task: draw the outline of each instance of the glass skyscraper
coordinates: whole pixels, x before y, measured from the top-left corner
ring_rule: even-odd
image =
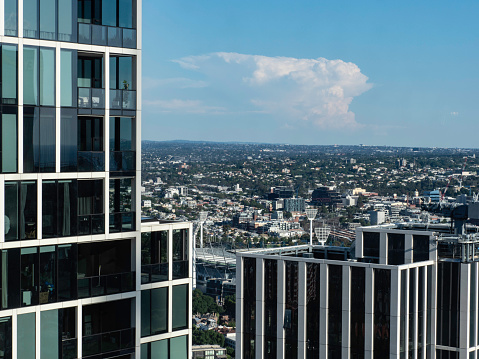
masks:
[[[189,223],[148,223],[142,231],[140,203],[141,44],[141,0],[1,0],[0,5],[0,194],[0,234],[0,317],[0,359],[146,358],[186,358],[191,338],[190,308],[191,266],[189,259],[191,230]]]

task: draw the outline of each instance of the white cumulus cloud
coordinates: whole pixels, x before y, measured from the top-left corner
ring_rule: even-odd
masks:
[[[220,105],[234,111],[256,111],[270,114],[283,121],[293,122],[299,120],[311,122],[323,129],[354,129],[362,126],[355,120],[355,115],[349,108],[354,98],[369,90],[372,86],[356,64],[339,60],[329,60],[324,58],[310,59],[303,59],[287,57],[273,57],[233,53],[220,52],[205,55],[185,57],[175,61],[185,69],[200,72],[205,76],[211,88],[237,103],[231,106]]]

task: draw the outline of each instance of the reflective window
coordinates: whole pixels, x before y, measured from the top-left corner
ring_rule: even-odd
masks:
[[[135,348],[135,328],[132,328],[132,299],[124,299],[126,300],[111,301],[104,303],[88,305],[83,306],[83,313],[82,317],[83,323],[83,328],[82,349],[84,357],[91,356],[107,351],[114,351],[124,349]],[[122,312],[122,316],[117,314]]]
[[[380,234],[377,232],[363,232],[363,253],[364,261],[369,262],[378,263],[379,257],[379,248]]]
[[[49,303],[56,302],[57,298],[57,285],[56,281],[57,275],[56,271],[57,269],[56,250],[55,246],[44,246],[40,248],[40,268],[39,272],[40,280],[40,287],[39,300],[40,304],[44,304]]]
[[[455,347],[459,345],[459,339],[458,337],[460,325],[460,302],[459,298],[460,292],[460,268],[461,264],[457,262],[438,262],[437,267],[437,344],[439,345]]]
[[[99,57],[87,56],[83,55],[78,57],[78,87],[93,88],[104,88],[103,83],[103,58]]]
[[[40,359],[59,359],[59,321],[58,310],[50,310],[48,311],[40,311]]]
[[[38,0],[19,0],[23,2],[23,8],[29,11],[23,11],[23,24],[24,32],[23,36],[27,38],[38,38],[39,33],[38,28]]]
[[[29,11],[24,10],[24,37],[48,40],[55,40],[71,42],[76,41],[76,21],[77,17],[76,10],[76,3],[72,0],[21,0],[23,3],[23,8]]]
[[[78,117],[78,171],[103,171],[104,167],[105,155],[103,151],[104,136],[103,133],[103,118],[85,117]]]
[[[1,276],[2,279],[1,284],[1,303],[2,309],[15,308],[20,307],[20,248],[10,249],[1,251],[1,263],[2,267]]]
[[[172,286],[172,329],[175,330],[183,329],[187,328],[188,324],[189,317],[188,302],[189,295],[188,294],[188,286],[186,283],[185,285]]]
[[[71,236],[77,234],[77,204],[78,193],[76,180],[64,180],[52,181],[43,181],[42,190],[42,234],[43,238]]]
[[[58,40],[68,42],[76,42],[76,16],[76,6],[75,1],[67,0],[58,0]]]
[[[23,82],[24,86],[24,104],[29,105],[55,106],[55,49],[51,48],[41,48],[24,46],[24,69],[23,74],[24,78]]]
[[[320,265],[313,263],[307,263],[307,278],[306,319],[306,331],[307,341],[306,345],[307,353],[307,358],[315,358],[319,357],[319,326],[318,324],[320,320]]]
[[[134,127],[135,121],[133,118],[123,117],[110,117],[110,172],[127,172],[132,174],[135,169],[136,160],[135,156],[136,152],[134,147],[135,143],[134,138]],[[120,173],[118,174],[113,173],[110,175],[120,175]]]
[[[181,336],[179,337],[175,337],[170,339],[170,358],[181,359],[187,359],[188,357],[188,337],[186,336]],[[161,357],[152,357],[152,359],[158,359]]]
[[[163,333],[168,331],[168,287],[142,291],[141,294],[141,324],[142,322],[141,333],[141,337]]]
[[[29,105],[38,105],[38,51],[39,53],[38,47],[32,47],[24,46],[23,51],[23,100],[24,104]]]
[[[56,40],[56,23],[55,19],[56,11],[56,4],[57,0],[39,0],[40,8],[40,38],[47,40]]]
[[[11,317],[0,318],[0,338],[3,338],[0,342],[0,359],[12,359],[12,324]]]
[[[135,228],[135,212],[132,212],[132,204],[135,205],[132,201],[133,195],[133,191],[134,179],[130,178],[122,178],[120,179],[110,179],[110,188],[109,192],[110,196],[110,233],[134,230]]]
[[[9,241],[29,239],[35,239],[37,236],[36,232],[37,220],[37,185],[35,181],[25,181],[21,182],[5,182],[5,213],[4,217],[5,233],[5,240]]]
[[[423,235],[413,235],[413,262],[425,261],[429,260],[429,243],[430,239],[429,236]]]
[[[387,233],[388,241],[388,264],[393,265],[400,265],[405,263],[405,235],[397,233]]]
[[[104,233],[104,225],[103,180],[78,180],[78,207],[77,211],[78,215],[78,235],[99,234]]]
[[[60,77],[61,85],[61,106],[71,107],[76,105],[76,90],[77,84],[73,82],[77,72],[76,66],[77,60],[77,54],[75,50],[68,50],[62,49],[60,54],[61,60],[60,67],[61,65],[61,73]]]
[[[17,106],[3,106],[1,116],[0,132],[1,144],[0,169],[1,173],[12,173],[17,172],[18,151],[17,148]]]
[[[34,108],[24,107],[24,154],[23,158],[24,162],[24,172],[55,172],[55,154],[56,150],[55,145],[55,108]]]
[[[4,11],[5,33],[6,36],[17,36],[18,32],[18,4],[17,0],[4,0]]]
[[[59,318],[59,333],[61,333],[61,338],[62,342],[60,347],[61,353],[60,357],[63,359],[73,359],[77,358],[77,338],[76,334],[77,330],[76,315],[76,310],[75,306],[70,308],[64,308],[58,310]]]
[[[125,57],[111,56],[110,59],[110,89],[116,89],[133,90],[135,89],[135,85],[133,81],[133,57]]]
[[[55,106],[55,49],[45,48],[40,48],[40,106]]]
[[[292,261],[285,261],[285,313],[284,317],[285,339],[285,357],[293,359],[298,357],[298,262]]]
[[[187,278],[189,273],[188,258],[188,229],[174,229],[173,232],[173,241],[172,245],[173,259],[173,279]]]
[[[141,266],[142,273],[141,277],[142,283],[146,283],[164,281],[168,280],[168,231],[160,231],[158,232],[147,232],[141,234]]]
[[[78,126],[77,113],[77,109],[68,109],[62,108],[61,111],[60,134],[60,168],[62,172],[77,172],[77,143],[78,139],[77,130]]]
[[[102,25],[113,26],[117,26],[117,0],[103,0],[101,1],[102,7]]]
[[[35,359],[35,342],[36,344],[35,335],[35,327],[36,317],[35,313],[28,313],[26,314],[21,314],[17,316],[17,342],[22,344],[17,346],[17,357],[24,359]]]
[[[328,274],[328,357],[333,358],[341,358],[342,326],[342,266],[336,265],[329,265],[328,268],[329,273]]]
[[[243,355],[245,359],[251,359],[255,358],[255,338],[256,328],[255,323],[256,301],[256,258],[243,258],[243,281],[244,279],[243,288],[244,291],[243,296],[243,304],[244,308],[243,317],[243,346],[244,350]]]
[[[21,289],[21,305],[26,306],[37,305],[39,301],[38,290],[38,278],[37,274],[39,269],[38,254],[38,247],[33,247],[31,248],[22,248],[21,251],[20,274],[21,284],[20,291]]]
[[[77,245],[75,244],[57,245],[58,269],[58,300],[61,301],[72,300],[77,298]]]
[[[3,44],[1,47],[1,79],[2,103],[7,104],[17,104],[17,83],[18,69],[17,64],[18,54],[17,45],[9,45]]]
[[[374,353],[380,357],[385,359],[389,358],[390,350],[390,340],[389,336],[390,326],[391,289],[391,271],[384,269],[374,269],[374,325],[375,329],[374,342]]]

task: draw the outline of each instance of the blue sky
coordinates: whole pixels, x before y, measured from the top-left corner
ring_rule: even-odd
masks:
[[[355,144],[452,147],[479,147],[479,40],[479,1],[362,1],[202,0],[143,0],[143,89],[142,138],[148,140],[169,140],[173,139],[311,144]]]

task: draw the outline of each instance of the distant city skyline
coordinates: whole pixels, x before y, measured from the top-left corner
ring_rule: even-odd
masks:
[[[143,4],[143,98],[142,139],[147,140],[189,140],[308,144],[315,145],[348,144],[436,147],[458,147],[477,148],[479,82],[479,25],[475,19],[479,6],[477,2],[426,1],[421,3],[406,1],[400,3],[328,1],[319,3],[311,1],[229,1],[212,0],[204,2],[169,0],[162,1],[146,0]]]

